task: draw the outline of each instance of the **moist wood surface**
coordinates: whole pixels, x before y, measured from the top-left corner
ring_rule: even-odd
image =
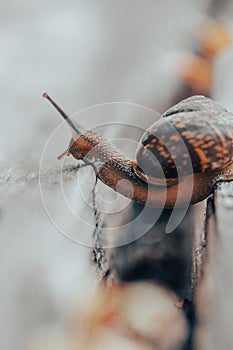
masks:
[[[159,220],[149,233],[129,245],[111,249],[106,252],[107,273],[106,278],[125,282],[139,280],[148,280],[164,284],[183,298],[193,299],[193,303],[187,313],[187,317],[190,321],[190,336],[184,349],[205,350],[231,349],[233,340],[231,323],[232,325],[233,305],[232,298],[233,292],[233,182],[222,182],[217,185],[214,195],[207,200],[193,206],[177,229],[170,235],[165,234],[165,225],[170,214],[170,210],[165,210]],[[131,212],[133,216],[138,214],[139,205],[134,205]],[[190,262],[193,248],[193,267],[192,272]],[[194,231],[194,238],[190,238]]]
[[[206,222],[206,249],[202,256],[201,267],[203,274],[199,276],[199,283],[196,289],[197,322],[196,343],[195,349],[199,350],[232,349],[233,340],[232,329],[233,305],[232,297],[233,295],[233,256],[232,252],[233,246],[233,182],[223,182],[217,185],[214,196],[214,202],[208,204],[209,215]],[[196,257],[196,263],[198,266],[198,258]]]

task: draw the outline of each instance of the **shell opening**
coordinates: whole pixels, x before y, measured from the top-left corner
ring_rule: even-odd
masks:
[[[174,185],[178,183],[178,179],[176,178],[158,178],[146,175],[140,167],[136,164],[133,166],[136,174],[142,181],[151,185],[160,186],[165,186],[169,187]]]

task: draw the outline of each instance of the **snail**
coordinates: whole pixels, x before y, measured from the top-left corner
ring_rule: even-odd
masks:
[[[181,207],[201,201],[210,195],[216,182],[220,179],[231,179],[233,164],[233,114],[229,112],[222,106],[209,98],[200,95],[189,97],[167,110],[160,119],[150,126],[141,139],[135,161],[128,158],[121,150],[111,143],[103,139],[101,135],[87,130],[71,120],[57,104],[50,98],[48,94],[44,92],[43,97],[47,98],[70,126],[74,132],[68,148],[58,159],[71,154],[76,160],[82,160],[87,164],[92,166],[97,176],[103,183],[125,196],[139,203],[153,207],[173,208],[175,205]]]

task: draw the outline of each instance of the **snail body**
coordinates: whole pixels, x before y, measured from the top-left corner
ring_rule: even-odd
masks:
[[[210,99],[203,96],[194,96],[182,101],[165,112],[160,119],[150,126],[141,139],[135,161],[130,159],[119,149],[111,143],[103,139],[101,135],[85,130],[78,125],[73,123],[48,95],[44,94],[67,121],[75,133],[71,140],[68,148],[63,155],[72,155],[75,159],[82,160],[93,167],[98,178],[104,183],[116,191],[138,202],[149,206],[171,208],[175,206],[185,206],[189,203],[193,204],[206,198],[211,192],[219,176],[229,172],[233,165],[233,114],[228,112],[225,108]]]

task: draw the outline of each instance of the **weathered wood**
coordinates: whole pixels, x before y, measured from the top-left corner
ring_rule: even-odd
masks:
[[[191,251],[191,243],[193,250],[193,262],[192,283],[196,312],[196,320],[195,337],[193,349],[200,350],[216,350],[222,347],[228,349],[232,347],[233,339],[231,327],[231,321],[233,313],[233,274],[232,270],[233,264],[233,217],[232,213],[233,205],[233,182],[223,182],[218,184],[213,197],[194,206],[178,228],[170,236],[164,233],[164,228],[170,214],[170,211],[164,211],[160,219],[149,233],[140,239],[128,245],[108,250],[106,257],[108,268],[107,279],[111,278],[123,282],[139,280],[151,280],[162,283],[183,297],[187,297],[187,292],[190,287],[188,282],[191,274],[189,255]],[[192,321],[191,324],[190,342],[186,349],[191,349],[192,344]],[[135,205],[132,215],[137,215],[139,208]],[[193,244],[190,238],[193,230],[192,225],[194,221],[194,235]],[[175,276],[174,280],[169,277]]]
[[[193,260],[192,283],[192,292],[194,293],[195,290],[198,285],[202,275],[203,271],[203,260],[205,256],[206,246],[206,220],[207,206],[207,202],[206,200],[200,203],[199,203],[194,206],[194,227],[193,250]]]
[[[206,232],[207,244],[206,251],[202,258],[203,277],[196,291],[196,300],[198,320],[197,324],[196,343],[196,349],[200,350],[231,349],[233,342],[232,326],[233,304],[232,297],[233,299],[233,182],[223,182],[217,185],[214,196],[214,205],[211,209],[211,202],[208,207],[212,212],[207,221]]]
[[[169,234],[166,233],[166,226],[173,210],[163,210],[160,217],[149,231],[140,238],[135,240],[129,244],[106,250],[107,279],[112,278],[118,281],[124,282],[140,280],[148,280],[157,282],[166,286],[175,292],[181,299],[190,298],[192,262],[193,217],[193,209],[191,206],[180,224]],[[127,212],[127,220],[132,219],[142,210],[142,206],[137,204],[133,204],[131,210],[131,216]],[[157,209],[151,208],[150,216],[154,214],[155,218]],[[128,235],[133,235],[133,232],[128,232]],[[145,222],[148,218],[144,217]],[[177,209],[177,216],[179,214]]]
[[[120,284],[127,285],[131,282],[136,285],[140,281],[149,281],[153,283],[154,287],[162,285],[168,290],[176,293],[178,300],[184,300],[176,305],[178,308],[183,308],[185,321],[188,325],[189,331],[182,337],[180,331],[177,331],[177,337],[180,339],[178,348],[174,341],[172,349],[192,350],[192,336],[193,316],[193,307],[190,301],[191,295],[192,250],[194,208],[190,207],[180,224],[169,234],[166,233],[167,224],[172,213],[172,210],[163,210],[159,218],[154,224],[149,231],[140,238],[136,239],[129,244],[105,250],[105,276],[104,278],[108,285]],[[119,222],[132,220],[139,215],[143,208],[142,206],[134,203],[125,214],[125,219],[119,218]],[[146,222],[151,216],[157,217],[157,213],[158,209],[153,208],[142,218]],[[164,333],[164,338],[161,342],[161,348],[165,348],[166,339],[171,330],[167,329]],[[176,323],[182,328],[183,318]],[[134,233],[129,230],[128,235],[134,238]],[[153,306],[160,302],[157,300],[153,300]],[[178,209],[176,215],[181,215]],[[142,302],[138,299],[138,303]],[[175,309],[175,304],[172,305]]]

